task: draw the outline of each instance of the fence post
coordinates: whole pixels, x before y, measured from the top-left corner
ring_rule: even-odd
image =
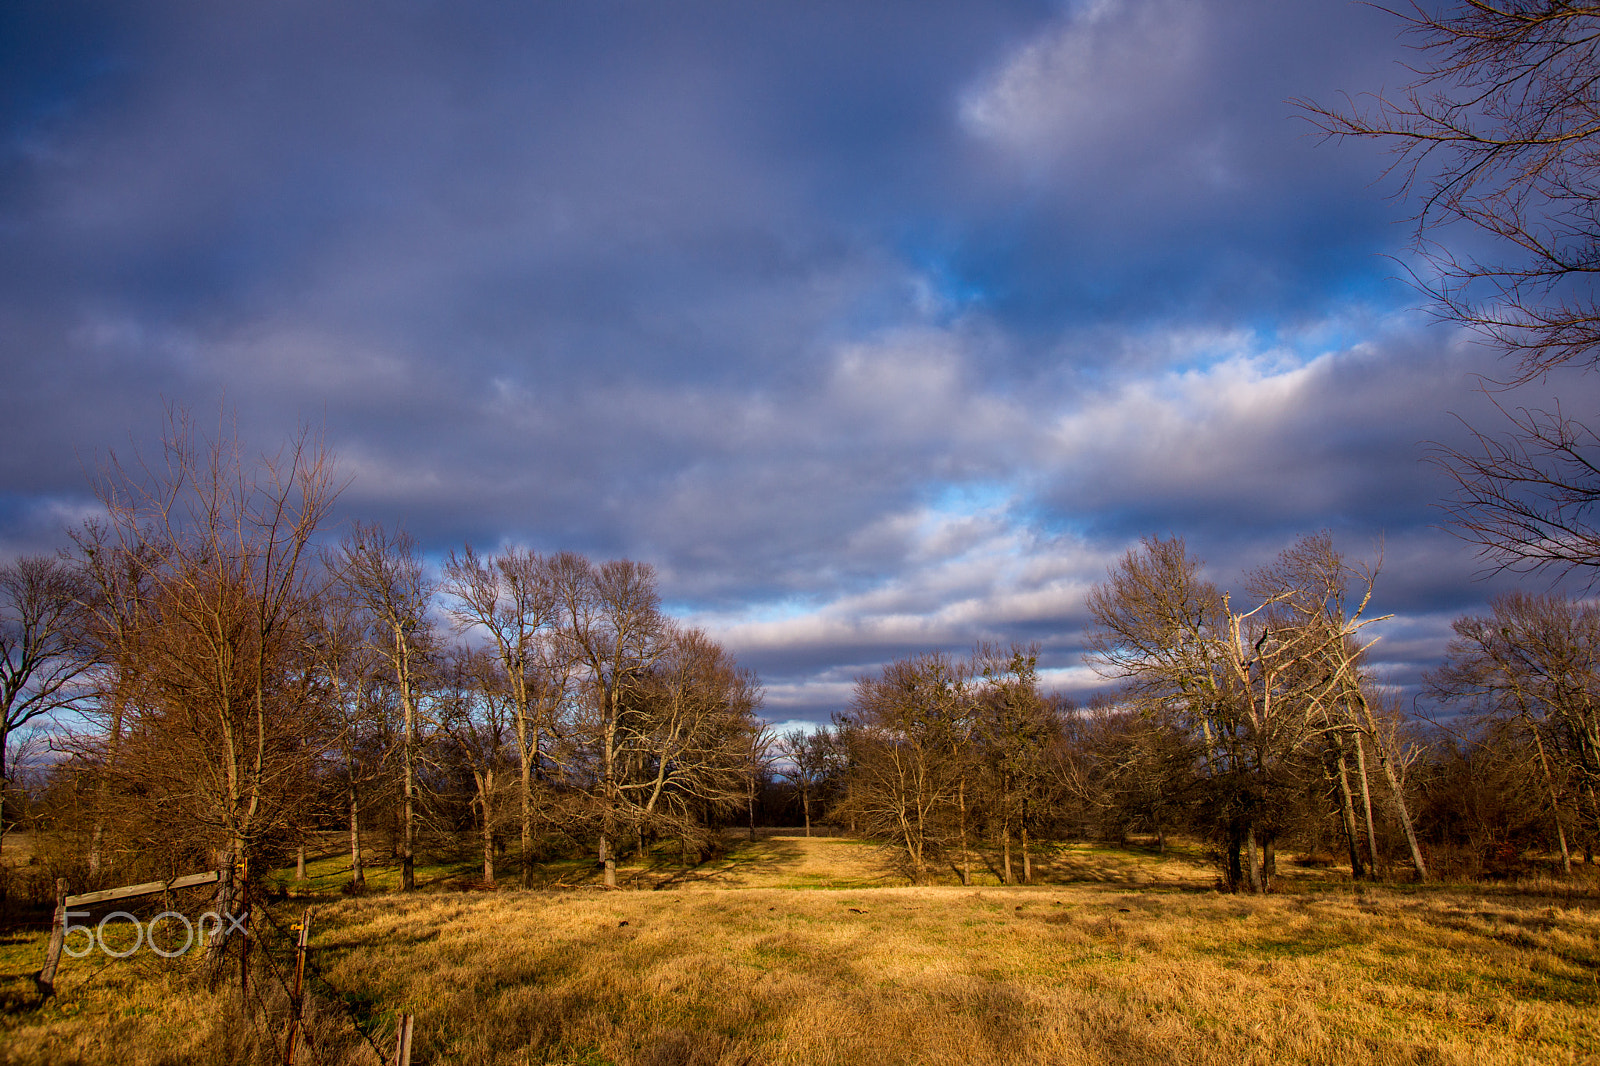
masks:
[[[396,1044],[391,1066],[410,1066],[412,1043],[413,1021],[414,1016],[410,1014],[402,1014],[398,1020],[396,1034]]]
[[[287,1043],[286,1066],[293,1066],[293,1063],[302,1011],[302,995],[304,974],[312,915],[312,908],[308,907],[302,917],[297,945],[295,982],[291,1003],[290,1025]]]
[[[240,939],[240,996],[243,1001],[248,991],[249,975],[251,908],[249,885],[248,859],[244,858],[235,865],[239,887],[241,914],[239,918],[241,934]]]
[[[53,985],[64,941],[66,917],[67,880],[59,877],[56,883],[56,904],[54,912],[51,936],[49,941],[45,964],[35,979],[39,991],[47,1000],[54,992]]]

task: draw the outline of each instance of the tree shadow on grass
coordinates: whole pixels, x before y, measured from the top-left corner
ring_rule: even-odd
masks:
[[[706,887],[745,887],[752,878],[771,880],[781,876],[786,868],[792,868],[803,859],[802,848],[790,838],[767,837],[757,841],[747,842],[728,855],[693,866],[685,867],[662,863],[631,875],[630,882],[658,890],[694,885]]]

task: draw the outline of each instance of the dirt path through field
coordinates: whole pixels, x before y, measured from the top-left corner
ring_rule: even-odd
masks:
[[[889,851],[869,842],[847,838],[771,835],[750,842],[741,835],[730,838],[728,854],[688,870],[665,864],[618,869],[623,884],[631,887],[743,889],[772,888],[818,888],[849,889],[908,885],[904,872],[895,869]],[[1131,886],[1152,885],[1202,887],[1215,881],[1215,872],[1199,856],[1177,848],[1164,855],[1140,849],[1114,849],[1088,844],[1054,844],[1034,850],[1033,884],[1088,882]],[[975,887],[1000,885],[999,856],[973,850],[970,882]],[[931,871],[936,883],[958,884],[956,867],[947,864]],[[1022,873],[1020,856],[1015,856],[1013,875],[1020,879]]]
[[[880,847],[853,839],[793,836],[764,836],[755,841],[733,840],[730,854],[685,871],[662,865],[648,869],[618,870],[625,884],[644,885],[662,889],[697,888],[729,889],[778,888],[862,888],[905,884],[905,880],[893,871]]]

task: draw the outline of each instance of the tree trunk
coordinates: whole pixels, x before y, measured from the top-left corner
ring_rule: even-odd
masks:
[[[1403,790],[1386,745],[1380,739],[1374,718],[1359,688],[1355,693],[1354,701],[1359,708],[1367,732],[1372,738],[1376,747],[1379,761],[1390,787],[1396,813],[1408,842],[1414,869],[1419,881],[1427,881],[1427,870],[1404,797]]]
[[[1598,796],[1592,782],[1586,782],[1586,788],[1592,813],[1596,824],[1600,826],[1600,796]]]
[[[1341,800],[1341,821],[1346,837],[1353,881],[1360,881],[1364,876],[1363,863],[1351,789],[1349,783],[1347,759],[1342,739],[1335,734],[1337,777]]]
[[[532,763],[537,757],[539,730],[533,730],[532,743],[529,745],[527,700],[525,692],[519,702],[516,721],[519,751],[520,789],[520,830],[519,880],[522,888],[533,888],[532,847]]]
[[[124,711],[124,701],[120,695],[115,695],[105,763],[100,775],[98,786],[98,796],[87,861],[89,877],[97,877],[101,867],[105,814],[110,795],[110,775],[116,763],[119,751]]]
[[[1360,777],[1362,800],[1367,835],[1371,874],[1375,878],[1379,876],[1379,871],[1382,866],[1378,852],[1371,797],[1371,792],[1364,751],[1364,744],[1360,731],[1354,731],[1356,749],[1358,773]]]
[[[297,846],[296,879],[297,883],[306,881],[306,870],[305,845],[302,843]]]
[[[9,878],[4,874],[3,859],[3,845],[5,833],[4,810],[4,799],[8,785],[5,755],[8,742],[6,725],[4,718],[4,709],[0,709],[0,918],[4,917],[7,909]]]
[[[218,917],[213,939],[205,945],[202,970],[208,986],[214,987],[220,979],[232,930],[231,916],[236,913],[234,906],[234,893],[237,873],[234,863],[234,853],[226,853],[221,858],[218,865],[219,878],[218,887],[213,898],[213,913]],[[203,939],[205,929],[202,922],[201,933]]]
[[[1014,884],[1011,853],[1011,836],[1008,818],[1002,824],[1003,864],[1003,880],[1006,885]]]
[[[488,816],[486,811],[482,832],[483,866],[483,879],[486,884],[491,886],[495,883],[494,842],[494,837],[491,820]]]
[[[809,810],[809,796],[808,791],[802,789],[802,796],[803,812],[805,828],[805,835],[807,838],[811,837],[811,822]]]
[[[1530,723],[1535,741],[1537,751],[1552,805],[1552,813],[1557,830],[1563,865],[1564,875],[1571,877],[1571,858],[1562,820],[1559,799],[1548,763],[1538,728]]]
[[[1428,876],[1426,867],[1403,794],[1403,789],[1389,757],[1380,743],[1379,748],[1379,760],[1390,787],[1397,814],[1407,839],[1415,871],[1419,881],[1426,881]]]
[[[753,772],[750,777],[748,796],[749,840],[755,841],[757,837],[754,806],[755,802],[756,782]]]
[[[414,847],[415,839],[415,744],[417,727],[414,701],[410,689],[408,653],[403,632],[400,626],[396,624],[397,659],[400,665],[400,683],[403,714],[403,823],[402,868],[401,889],[407,892],[415,889]]]
[[[352,889],[358,893],[364,891],[365,885],[359,817],[359,798],[356,786],[352,783],[349,788],[349,831],[351,854]]]
[[[531,856],[532,848],[532,824],[531,785],[525,767],[521,787],[521,820],[520,829],[519,878],[522,888],[531,888],[533,876]]]
[[[407,706],[406,713],[403,783],[404,794],[403,809],[402,875],[401,880],[402,891],[412,891],[415,887],[414,845],[414,775],[413,749],[411,739],[413,728],[412,711]]]
[[[1252,822],[1247,828],[1246,837],[1246,856],[1248,864],[1248,878],[1251,894],[1262,894],[1263,890],[1258,862],[1258,852],[1255,826]]]
[[[964,775],[958,783],[958,788],[960,845],[962,858],[961,865],[961,881],[963,886],[970,886],[970,851],[968,838],[967,817],[967,807],[965,799],[965,788],[966,780]]]
[[[1028,834],[1025,822],[1019,827],[1023,867],[1023,884],[1031,884],[1031,857],[1029,849]]]
[[[92,880],[98,875],[101,864],[101,853],[103,844],[104,822],[103,808],[109,795],[107,783],[103,780],[99,789],[100,793],[98,806],[92,830],[86,861],[88,876]]]

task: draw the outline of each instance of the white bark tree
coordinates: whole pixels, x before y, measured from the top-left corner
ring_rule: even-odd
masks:
[[[573,704],[575,718],[566,726],[569,734],[567,773],[590,781],[598,825],[597,855],[608,887],[615,887],[615,850],[620,832],[633,826],[627,781],[628,757],[644,706],[651,670],[667,649],[667,621],[661,613],[651,566],[623,559],[596,565],[573,553],[562,553],[550,559],[549,568],[559,620],[556,636],[562,659],[580,670],[582,690]]]
[[[340,585],[365,614],[372,648],[386,660],[399,698],[402,719],[401,758],[402,792],[402,890],[415,889],[415,850],[418,807],[417,782],[420,734],[425,723],[420,702],[424,677],[435,641],[428,612],[433,590],[413,540],[405,531],[386,532],[380,525],[358,523],[342,541],[336,561]]]
[[[486,558],[467,546],[459,556],[452,551],[446,560],[443,590],[454,602],[449,611],[462,630],[482,629],[490,638],[512,703],[519,767],[521,884],[531,888],[535,780],[541,773],[541,738],[564,691],[564,670],[553,669],[547,652],[556,622],[556,598],[549,568],[539,555],[516,547]]]

